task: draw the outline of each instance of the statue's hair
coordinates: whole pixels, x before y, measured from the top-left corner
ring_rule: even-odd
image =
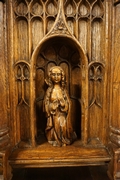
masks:
[[[51,78],[52,71],[54,68],[58,68],[60,70],[61,74],[61,86],[64,90],[66,82],[65,75],[64,71],[63,70],[60,66],[54,66],[51,68],[50,69],[48,73],[48,79],[45,80],[48,85],[48,86],[52,87],[53,85]]]

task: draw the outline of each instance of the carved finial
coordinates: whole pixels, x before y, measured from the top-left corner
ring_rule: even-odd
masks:
[[[50,32],[48,33],[49,35],[52,34],[62,34],[71,35],[71,34],[67,25],[65,17],[63,10],[63,1],[60,0],[59,4],[59,8],[58,15],[57,17],[54,25]]]

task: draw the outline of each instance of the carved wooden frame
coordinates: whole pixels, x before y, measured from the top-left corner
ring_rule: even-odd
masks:
[[[0,123],[1,127],[0,132],[0,159],[3,171],[3,175],[6,180],[10,179],[10,167],[8,163],[10,161],[10,165],[15,165],[14,153],[10,156],[11,151],[18,147],[18,144],[21,139],[19,130],[19,115],[16,104],[19,105],[22,103],[27,104],[30,123],[29,125],[30,135],[30,144],[25,147],[34,149],[37,146],[35,138],[36,130],[35,120],[36,122],[35,101],[36,97],[35,93],[36,63],[37,56],[43,47],[47,42],[51,42],[53,39],[57,40],[62,39],[69,43],[74,44],[76,49],[78,50],[81,58],[82,74],[82,82],[81,105],[82,111],[81,120],[82,124],[81,135],[82,149],[85,146],[84,152],[87,152],[87,148],[94,148],[98,150],[96,153],[99,158],[95,161],[94,157],[91,161],[90,155],[87,160],[83,158],[85,165],[92,164],[98,164],[100,157],[101,162],[105,161],[110,162],[108,172],[110,178],[116,180],[120,178],[119,171],[120,171],[119,160],[119,146],[120,132],[119,118],[116,119],[119,113],[117,107],[119,103],[117,100],[117,94],[119,95],[119,76],[116,72],[117,67],[119,67],[119,53],[116,53],[119,48],[119,29],[120,25],[118,22],[119,16],[119,0],[107,1],[109,0],[88,0],[82,1],[75,0],[71,1],[67,0],[63,6],[62,0],[51,2],[51,0],[42,1],[34,0],[31,1],[27,0],[19,1],[8,0],[4,1],[0,1],[1,14],[0,29],[1,38],[2,42],[0,46],[1,62],[3,67],[0,71],[2,75],[0,79],[3,95],[0,99],[1,105],[4,101],[3,110],[3,115],[0,116],[2,120]],[[28,48],[24,54],[28,54],[27,59],[23,58],[18,50],[21,42],[20,35],[16,30],[20,31],[23,23],[29,25],[28,31],[29,37],[29,43],[26,44]],[[44,25],[43,34],[39,36],[43,37],[37,41],[37,37],[35,36],[35,43],[32,42],[32,34],[36,35],[35,25],[40,23],[32,24],[39,19]],[[24,83],[29,81],[29,104],[24,97]],[[16,82],[20,81],[22,94],[21,101],[18,102],[18,95]],[[79,163],[75,160],[77,159],[71,160],[71,165],[81,165],[84,162],[78,157]],[[29,163],[28,167],[34,166],[32,161],[27,160],[23,163]],[[101,148],[105,153],[105,157],[102,159],[100,152]],[[17,69],[21,72],[21,76],[16,76],[15,72]],[[68,163],[63,162],[64,166],[70,165],[70,160],[67,156]],[[20,150],[20,158],[22,153],[26,157],[24,150]],[[16,160],[19,165],[23,166],[21,157],[21,161]],[[40,9],[43,4],[44,14]],[[23,71],[25,67],[27,74],[26,76]],[[36,10],[37,4],[40,7]],[[23,46],[21,51],[23,51],[25,46]],[[55,164],[51,162],[51,167]],[[58,161],[55,165],[59,166]],[[20,20],[26,20],[21,23]],[[30,29],[33,24],[33,30]],[[21,13],[23,7],[23,15]],[[105,151],[107,147],[109,151]],[[29,149],[26,152],[30,153]],[[94,151],[90,150],[91,154]],[[53,6],[53,12],[51,10]],[[5,170],[5,164],[7,168]],[[43,161],[47,163],[46,160]],[[46,8],[47,10],[45,15]]]

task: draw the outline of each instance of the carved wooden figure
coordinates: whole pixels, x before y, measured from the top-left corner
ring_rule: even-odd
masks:
[[[116,180],[120,179],[120,70],[120,9],[120,0],[23,0],[0,0],[0,94],[0,171],[5,180],[9,180],[13,177],[11,173],[12,168],[51,167],[93,165],[101,165],[108,164],[108,174],[111,179]],[[55,80],[54,71],[57,71],[60,81],[59,83]],[[66,87],[61,79],[66,75]],[[46,78],[49,71],[49,79]],[[60,123],[65,125],[61,127]],[[43,106],[45,111],[43,113]],[[45,83],[45,79],[48,84]],[[58,122],[60,116],[60,121]]]
[[[70,117],[71,119],[71,104],[70,99],[67,92],[66,93],[65,85],[66,81],[64,72],[61,67],[57,66],[53,66],[49,71],[48,81],[47,79],[46,82],[47,83],[49,87],[47,90],[44,100],[44,108],[47,116],[47,120],[46,135],[49,143],[53,145],[54,146],[61,146],[70,145],[76,137],[75,132],[73,132],[73,128],[72,127]]]

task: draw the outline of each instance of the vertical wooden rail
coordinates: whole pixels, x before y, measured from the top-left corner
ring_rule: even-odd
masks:
[[[111,70],[110,68],[111,75],[110,94],[111,94],[110,99],[110,107],[109,126],[109,131],[110,129],[109,136],[110,141],[109,145],[109,149],[111,154],[112,159],[110,163],[109,162],[108,174],[111,180],[116,180],[120,179],[120,30],[120,20],[119,22],[120,16],[120,1],[118,0],[114,0],[112,4],[111,2],[111,14],[112,36],[112,40],[111,45],[112,43],[111,49],[112,47],[111,56]]]
[[[5,180],[10,180],[11,178],[10,167],[8,163],[8,158],[10,150],[10,140],[9,135],[8,118],[8,109],[7,104],[8,106],[7,98],[8,100],[7,93],[7,88],[6,81],[7,75],[6,68],[7,70],[6,56],[8,56],[4,53],[7,53],[5,45],[6,45],[6,4],[4,1],[0,1],[0,95],[1,93],[0,100],[0,163],[1,161],[0,165],[2,169],[2,178]]]
[[[7,97],[6,92],[6,73],[5,68],[6,70],[5,65],[6,65],[5,62],[5,41],[4,24],[4,3],[0,1],[0,75],[1,73],[0,78],[0,94],[1,92],[0,101],[0,138],[1,136],[0,141],[0,149],[5,149],[6,145],[8,145],[9,141],[8,132],[8,127],[7,110],[7,100],[6,95]]]

